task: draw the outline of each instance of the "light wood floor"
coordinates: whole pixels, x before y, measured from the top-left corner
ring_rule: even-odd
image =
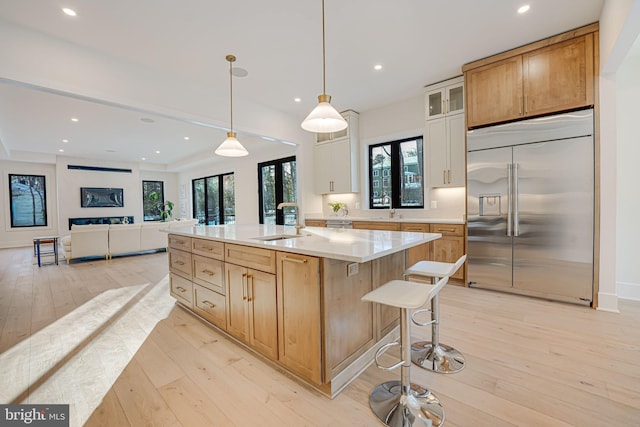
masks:
[[[368,393],[378,383],[399,377],[399,372],[384,372],[372,366],[332,401],[274,369],[174,304],[168,292],[166,253],[38,267],[33,265],[31,248],[0,250],[0,403],[71,403],[71,425],[76,426],[374,426],[379,425],[368,408]],[[446,407],[446,426],[640,426],[640,302],[620,301],[620,314],[601,312],[583,307],[448,285],[441,293],[441,341],[455,346],[466,356],[467,366],[460,374],[442,375],[412,368],[412,381],[431,387]],[[414,338],[430,339],[428,328],[414,328]]]

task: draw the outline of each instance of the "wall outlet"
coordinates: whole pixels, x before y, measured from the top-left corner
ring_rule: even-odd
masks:
[[[432,200],[430,203],[430,207],[433,209],[436,209],[438,204],[436,200]]]
[[[357,202],[355,204],[355,209],[360,209],[360,204],[361,203]]]
[[[358,274],[359,270],[359,264],[357,263],[351,263],[349,264],[348,265],[348,269],[347,273],[348,277]]]

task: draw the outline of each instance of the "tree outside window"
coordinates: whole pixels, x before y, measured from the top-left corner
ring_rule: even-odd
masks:
[[[199,224],[206,225],[233,224],[236,220],[235,209],[235,186],[233,173],[230,173],[200,178],[192,180],[193,209],[194,215]]]
[[[11,227],[26,227],[47,226],[46,195],[46,187],[45,176],[37,175],[25,175],[9,174],[9,187],[10,199],[11,221]]]
[[[285,207],[281,210],[276,209],[278,205],[283,202],[296,202],[297,175],[296,174],[296,161],[294,156],[281,159],[265,162],[258,164],[258,174],[260,194],[259,195],[259,220],[261,224],[296,225],[296,210],[292,207]]]
[[[423,141],[421,137],[407,139],[369,146],[369,166],[370,196],[369,205],[371,209],[382,208],[423,208],[424,193],[423,178],[424,174]]]
[[[164,181],[146,181],[142,180],[143,200],[143,221],[161,221],[161,210],[157,208],[160,206],[164,206],[165,202],[164,197]]]

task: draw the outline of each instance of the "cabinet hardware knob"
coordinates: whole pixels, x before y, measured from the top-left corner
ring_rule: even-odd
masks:
[[[202,303],[205,305],[209,306],[210,308],[214,308],[217,306],[211,302],[207,300],[204,300]]]
[[[201,272],[209,275],[210,276],[216,275],[215,274],[215,272],[208,270],[204,269],[206,270],[201,270]]]

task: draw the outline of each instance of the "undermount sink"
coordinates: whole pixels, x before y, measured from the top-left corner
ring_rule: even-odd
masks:
[[[302,237],[309,236],[307,235],[287,235],[281,234],[279,235],[270,235],[251,238],[251,239],[265,241],[272,241],[283,240]]]

